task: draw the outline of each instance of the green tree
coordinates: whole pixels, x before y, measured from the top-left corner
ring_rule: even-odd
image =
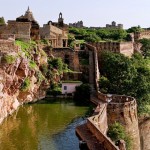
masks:
[[[5,24],[5,21],[3,17],[1,17],[0,20],[0,25],[1,25]]]
[[[132,33],[144,31],[143,30],[140,26],[135,27],[137,26],[133,27],[132,27],[128,29],[127,30],[128,33]]]
[[[100,80],[100,90],[101,90],[107,93],[118,94],[132,96],[136,98],[138,103],[138,109],[139,113],[147,113],[148,111],[146,105],[150,105],[150,63],[149,59],[144,59],[141,54],[136,54],[132,56],[132,58],[125,57],[125,56],[121,54],[117,54],[110,52],[103,52],[101,56],[100,71],[102,76],[103,76]]]
[[[142,49],[141,47],[142,54],[144,57],[145,58],[149,58],[150,56],[150,39],[141,39],[140,41],[142,44]]]
[[[90,98],[90,94],[91,88],[89,84],[83,84],[81,85],[76,87],[76,91],[74,95],[74,99],[76,103],[76,104],[81,105],[88,105],[89,103]]]
[[[130,95],[132,94],[130,89],[132,88],[132,84],[134,77],[135,79],[136,74],[136,70],[134,66],[128,57],[125,57],[125,56],[121,54],[117,54],[110,52],[103,52],[101,56],[101,60],[100,69],[101,75],[102,75],[108,79],[108,81],[107,82],[111,83],[107,85],[110,85],[106,87],[105,86],[105,91],[107,87],[107,90],[108,92],[114,94],[125,94]]]

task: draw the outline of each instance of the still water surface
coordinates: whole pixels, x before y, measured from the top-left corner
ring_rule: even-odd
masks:
[[[22,106],[11,116],[6,119],[0,127],[0,150],[79,150],[78,145],[78,140],[75,134],[75,128],[77,125],[82,123],[84,119],[81,117],[85,115],[85,112],[86,114],[88,108],[86,107],[75,106],[75,104],[70,100],[64,101],[66,100],[57,100],[49,102],[45,100],[35,104],[30,104]]]

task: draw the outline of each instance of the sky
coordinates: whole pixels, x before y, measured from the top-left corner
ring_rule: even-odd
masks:
[[[33,12],[34,17],[38,22],[41,26],[49,21],[54,21],[54,22],[58,20],[59,13],[62,12],[65,24],[72,23],[82,20],[84,24],[84,26],[86,26],[91,27],[89,26],[103,27],[107,24],[109,24],[113,21],[116,21],[117,24],[121,23],[122,24],[123,24],[125,29],[126,29],[132,26],[136,26],[140,25],[142,27],[146,28],[150,27],[150,0],[0,0],[0,18],[2,15],[5,19],[5,21],[10,20],[14,20],[18,17],[24,14],[28,7],[29,6],[31,11]]]

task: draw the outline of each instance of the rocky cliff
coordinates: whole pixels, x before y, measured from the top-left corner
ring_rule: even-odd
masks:
[[[29,44],[29,47],[24,48],[22,45],[18,46],[17,47],[16,42],[7,40],[1,40],[0,43],[0,123],[2,122],[4,118],[13,113],[18,107],[24,103],[26,103],[44,98],[51,79],[46,77],[45,69],[43,68],[47,68],[47,60],[48,60],[47,56],[43,50],[38,45],[34,43],[34,46]],[[53,74],[53,78],[56,82],[60,80],[58,73],[56,69],[51,69],[51,73]]]

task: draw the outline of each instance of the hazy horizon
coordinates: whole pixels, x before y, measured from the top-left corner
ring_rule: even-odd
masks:
[[[124,28],[128,28],[132,26],[136,26],[140,25],[141,27],[146,28],[150,27],[150,23],[149,18],[150,11],[149,7],[150,5],[150,1],[148,0],[142,0],[144,1],[138,0],[133,1],[125,0],[127,1],[113,0],[114,1],[108,0],[95,0],[91,1],[87,0],[80,1],[80,0],[73,1],[65,0],[61,0],[60,2],[56,0],[54,1],[45,0],[44,2],[41,0],[37,0],[35,3],[34,0],[25,0],[21,1],[17,0],[9,1],[11,0],[3,0],[1,1],[0,10],[0,17],[4,17],[6,21],[10,20],[14,20],[18,17],[24,14],[28,7],[29,6],[31,11],[32,11],[35,18],[41,26],[46,23],[50,20],[54,21],[54,22],[58,20],[59,13],[62,12],[64,20],[64,23],[69,24],[67,23],[72,23],[83,20],[84,26],[88,26],[103,27],[107,24],[109,24],[113,21],[116,21],[117,24],[123,24]]]

